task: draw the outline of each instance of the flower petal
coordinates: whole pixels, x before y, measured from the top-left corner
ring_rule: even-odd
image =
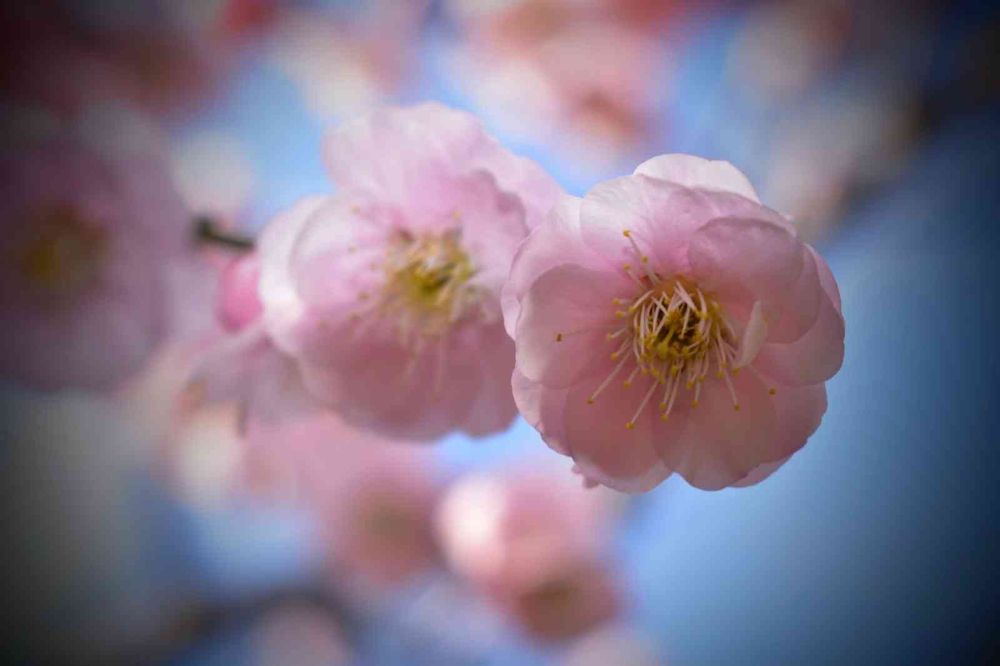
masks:
[[[820,312],[814,325],[801,338],[789,343],[767,343],[763,345],[753,364],[755,368],[782,384],[792,386],[817,384],[831,378],[841,367],[844,354],[844,319],[825,294],[821,300]]]
[[[605,336],[622,323],[614,315],[616,308],[612,299],[626,295],[629,284],[606,274],[570,264],[556,267],[543,274],[531,287],[524,298],[516,333],[518,343],[517,364],[523,374],[552,388],[567,387],[592,371],[597,363],[603,363],[616,348]]]
[[[602,393],[593,404],[588,404],[589,397],[612,366],[608,365],[585,381],[577,383],[568,390],[562,417],[562,428],[574,459],[584,476],[619,491],[632,493],[645,492],[653,488],[670,475],[671,470],[658,455],[653,443],[654,430],[653,421],[659,422],[655,413],[655,404],[649,404],[635,420],[634,429],[625,427],[632,420],[652,380],[645,377],[626,389],[617,381]],[[682,428],[680,422],[671,427]]]
[[[761,463],[776,459],[782,455],[778,444],[778,422],[774,406],[764,384],[751,372],[742,372],[732,380],[741,410],[735,411],[730,393],[721,380],[709,379],[703,384],[697,408],[686,405],[671,414],[671,421],[686,413],[687,424],[681,431],[661,429],[654,433],[656,447],[667,466],[683,476],[692,486],[708,490],[717,490],[728,486],[744,477]]]
[[[688,188],[698,188],[724,191],[737,194],[759,203],[757,194],[747,177],[728,161],[709,160],[688,154],[667,154],[652,158],[642,163],[633,171],[637,175],[641,175],[678,184]]]
[[[557,206],[552,210],[544,223],[535,228],[521,244],[514,256],[509,275],[501,293],[505,327],[511,337],[515,335],[517,321],[521,310],[521,301],[528,289],[538,277],[550,269],[565,263],[572,263],[587,267],[599,267],[599,259],[583,243],[580,234],[579,212],[581,199],[567,195],[561,198]]]

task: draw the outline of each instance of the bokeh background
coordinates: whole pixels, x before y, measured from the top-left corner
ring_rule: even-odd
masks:
[[[39,391],[2,381],[5,654],[15,663],[320,664],[801,664],[990,663],[1000,659],[998,485],[998,213],[1000,209],[997,40],[1000,12],[988,2],[805,0],[737,1],[607,0],[288,0],[52,1],[2,9],[5,146],[63,127],[163,162],[190,215],[233,235],[252,237],[271,217],[306,194],[330,192],[319,151],[324,130],[376,106],[434,100],[475,113],[505,145],[538,161],[573,195],[665,151],[729,160],[750,176],[765,203],[790,215],[830,264],[841,286],[847,333],[845,366],[828,385],[830,408],[819,431],[787,465],[760,486],[706,493],[672,479],[644,496],[600,495],[600,575],[612,591],[583,591],[574,605],[612,599],[596,616],[552,637],[544,614],[559,608],[559,589],[527,615],[495,602],[457,569],[446,539],[463,539],[491,521],[481,495],[454,495],[478,478],[516,495],[531,471],[558,488],[570,471],[523,421],[486,440],[456,436],[399,456],[394,464],[431,487],[414,516],[381,516],[389,535],[356,561],[324,526],[362,501],[335,494],[328,503],[306,502],[277,482],[299,439],[319,438],[319,456],[337,470],[359,445],[340,431],[275,436],[268,451],[249,452],[225,406],[179,417],[173,409],[196,350],[221,335],[214,317],[218,274],[236,252],[193,244],[174,271],[176,327],[140,372],[112,391]],[[365,568],[420,525],[431,553],[407,559],[404,573],[370,586]],[[540,499],[553,522],[582,520],[578,507],[595,499],[572,487],[565,515],[556,499]],[[453,525],[441,517],[446,503],[480,508]],[[355,476],[374,485],[382,472],[375,462]]]

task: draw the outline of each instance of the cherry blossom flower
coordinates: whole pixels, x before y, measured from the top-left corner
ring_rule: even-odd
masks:
[[[515,414],[509,379],[513,363],[513,345],[504,332],[499,297],[514,251],[557,196],[557,186],[534,163],[506,152],[472,116],[433,103],[410,108],[379,110],[330,134],[325,149],[329,169],[339,189],[336,196],[307,198],[273,220],[260,236],[261,288],[264,327],[278,349],[294,360],[310,393],[357,426],[375,429],[394,438],[433,439],[457,429],[476,436],[505,429]]]
[[[437,562],[431,519],[438,492],[429,451],[385,440],[373,434],[354,430],[330,414],[320,414],[291,421],[252,427],[246,439],[243,463],[246,487],[260,494],[297,501],[316,516],[331,568],[349,591],[364,598],[403,583]]]
[[[731,165],[684,155],[664,155],[641,164],[632,175],[601,183],[581,199],[567,197],[518,250],[504,294],[505,321],[517,344],[514,395],[523,416],[539,430],[551,448],[574,459],[581,472],[591,480],[629,493],[649,490],[675,471],[697,488],[712,489],[758,481],[799,449],[816,429],[827,406],[824,382],[838,372],[843,356],[844,325],[836,283],[824,260],[796,236],[795,228],[780,215],[760,204],[747,178]]]
[[[75,140],[50,138],[41,143],[5,149],[0,157],[3,186],[2,206],[5,235],[0,298],[6,331],[0,349],[0,368],[5,376],[35,388],[111,388],[138,369],[164,334],[168,323],[167,284],[169,260],[180,252],[187,216],[162,167],[155,160],[102,154]]]
[[[617,613],[619,602],[617,584],[604,555],[618,503],[607,490],[584,490],[569,473],[554,473],[543,466],[517,471],[469,476],[458,481],[448,490],[436,517],[441,544],[451,569],[512,617],[527,633],[542,640],[556,640],[580,635]]]

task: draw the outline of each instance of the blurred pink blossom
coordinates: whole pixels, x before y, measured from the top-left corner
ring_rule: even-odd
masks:
[[[658,114],[665,107],[669,60],[663,38],[664,21],[676,3],[534,0],[497,3],[478,3],[455,0],[447,6],[462,29],[463,39],[451,62],[457,77],[466,81],[484,114],[508,130],[537,140],[560,141],[560,137],[573,137],[558,147],[599,167],[626,154],[654,131]]]
[[[824,382],[838,372],[843,356],[844,325],[836,283],[824,260],[800,239],[785,218],[760,204],[748,179],[731,165],[684,155],[664,155],[641,164],[632,175],[601,183],[581,199],[566,197],[520,249],[504,292],[505,321],[517,344],[514,396],[524,417],[539,430],[551,448],[573,458],[585,477],[625,492],[646,492],[675,471],[697,488],[716,489],[759,481],[800,448],[816,429],[827,406]]]
[[[457,481],[448,491],[438,511],[436,521],[441,544],[451,569],[508,613],[531,635],[544,640],[567,638],[581,634],[616,614],[619,604],[617,585],[605,559],[617,506],[616,498],[605,489],[585,490],[566,471],[558,472],[544,466],[521,470],[470,476]]]
[[[9,3],[2,11],[4,71],[2,76],[5,92],[52,107],[60,113],[75,114],[92,104],[113,100],[134,104],[159,115],[189,109],[194,102],[213,92],[237,64],[243,47],[271,22],[277,4],[271,0],[224,0],[217,2],[162,0],[119,3],[89,2],[84,3],[50,0],[38,3]]]
[[[328,413],[279,424],[258,424],[249,431],[245,446],[244,470],[247,487],[258,493],[298,501],[317,516],[335,579],[355,593],[367,596],[403,582],[429,568],[438,560],[431,527],[431,513],[439,491],[428,451],[392,442],[350,428]]]
[[[348,117],[370,110],[390,98],[404,82],[415,59],[416,42],[426,3],[418,0],[395,2],[382,0],[353,6],[347,13],[304,8],[285,12],[275,31],[273,61],[298,86],[309,110],[322,119],[333,117]]]
[[[339,189],[336,196],[307,198],[273,220],[260,235],[261,294],[266,331],[277,348],[294,360],[310,393],[354,424],[400,438],[430,440],[456,429],[478,436],[506,428],[515,414],[509,383],[514,347],[504,331],[498,298],[515,250],[557,196],[557,186],[537,165],[504,150],[471,115],[432,103],[409,108],[379,110],[331,133],[324,148],[329,170]]]
[[[6,331],[0,350],[0,365],[5,375],[30,386],[46,389],[69,387],[108,389],[138,370],[165,333],[168,322],[168,272],[171,259],[181,253],[187,216],[160,163],[150,159],[102,154],[73,139],[50,138],[35,145],[6,148],[0,156],[3,187],[2,203],[5,231],[0,298]]]

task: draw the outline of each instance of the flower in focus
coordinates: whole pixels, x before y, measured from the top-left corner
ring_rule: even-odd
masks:
[[[466,477],[450,488],[437,513],[437,524],[443,551],[452,570],[512,617],[528,634],[543,640],[558,640],[580,635],[616,615],[620,603],[617,584],[604,556],[616,507],[613,497],[600,490],[584,490],[568,474],[553,474],[537,467],[531,471]]]
[[[5,149],[0,157],[3,186],[2,204],[5,235],[0,300],[6,332],[0,345],[0,366],[4,375],[33,388],[111,388],[139,368],[167,328],[167,274],[170,258],[181,250],[186,212],[159,163],[148,159],[105,156],[77,141],[51,138],[39,144]]]
[[[329,169],[339,189],[335,196],[307,198],[273,220],[259,238],[264,328],[279,350],[294,360],[310,393],[354,424],[404,439],[433,439],[457,428],[476,436],[505,429],[515,414],[509,382],[514,347],[504,331],[499,296],[516,248],[557,197],[557,185],[533,163],[509,153],[490,137],[472,116],[432,103],[411,108],[380,110],[331,133],[325,148]]]
[[[663,155],[641,164],[632,175],[599,184],[582,199],[566,197],[520,249],[504,292],[505,322],[518,348],[513,392],[521,412],[554,450],[572,457],[585,478],[629,493],[649,490],[675,471],[696,487],[710,489],[754,483],[776,469],[814,433],[827,406],[824,382],[838,372],[843,356],[844,325],[837,286],[827,265],[782,216],[761,205],[748,179],[731,165],[683,155]]]

